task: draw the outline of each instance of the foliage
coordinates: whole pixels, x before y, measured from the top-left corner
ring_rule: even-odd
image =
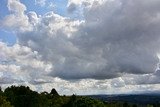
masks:
[[[60,96],[54,88],[52,89],[50,93],[46,92],[39,93],[31,90],[29,87],[21,86],[12,86],[5,89],[4,92],[3,92],[0,87],[0,107],[141,107],[142,105],[137,104],[133,104],[126,102],[117,102],[119,101],[113,102],[105,102],[98,100],[85,96],[78,96],[74,95],[70,96]],[[149,104],[144,107],[160,107],[159,105]],[[11,106],[12,105],[14,106]]]
[[[2,96],[0,96],[0,107],[14,107],[12,106],[11,106],[10,102],[6,101],[6,97]]]

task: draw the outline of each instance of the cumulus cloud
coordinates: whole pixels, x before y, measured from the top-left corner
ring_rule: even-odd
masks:
[[[68,11],[73,12],[81,8],[83,13],[83,20],[76,20],[56,14],[53,12],[49,12],[41,16],[32,11],[25,14],[26,7],[17,0],[9,0],[8,4],[8,8],[12,13],[4,18],[3,22],[3,26],[16,31],[18,42],[15,46],[9,47],[2,43],[1,44],[1,51],[0,55],[4,57],[1,58],[1,68],[3,72],[12,72],[15,76],[14,81],[19,74],[22,74],[22,79],[18,81],[26,81],[30,84],[35,85],[39,84],[38,88],[44,89],[46,85],[51,88],[52,86],[59,87],[58,89],[66,93],[70,91],[76,92],[78,90],[82,90],[82,92],[88,89],[88,94],[92,88],[93,89],[92,93],[96,93],[96,89],[103,93],[107,88],[111,93],[114,87],[124,92],[128,89],[144,89],[148,87],[158,89],[159,79],[159,68],[156,66],[159,61],[157,54],[159,54],[160,50],[159,46],[160,42],[159,32],[160,24],[160,7],[159,9],[160,1],[156,0],[152,1],[138,0],[127,0],[129,1],[121,0],[87,0],[89,1],[81,0],[80,1],[74,0],[68,0]],[[23,79],[24,74],[26,80]],[[10,66],[8,68],[4,66]],[[44,73],[46,77],[43,77]]]
[[[8,4],[7,7],[8,5],[8,10],[12,12],[17,14],[18,15],[23,14],[24,11],[26,11],[26,6],[23,4],[19,2],[21,1],[17,0],[8,0]]]
[[[52,67],[52,65],[46,62],[41,61],[39,56],[36,51],[32,51],[30,48],[16,44],[14,46],[10,47],[8,46],[4,43],[0,42],[0,74],[1,72],[0,79],[2,80],[1,83],[9,83],[29,82],[32,80],[37,79],[41,79],[42,75],[45,79],[45,74],[47,77],[47,75]]]
[[[155,71],[158,60],[157,54],[159,51],[159,47],[158,45],[160,41],[159,36],[159,28],[158,1],[151,2],[129,0],[129,1],[118,0],[114,1],[110,0],[106,1],[100,1],[92,0],[87,2],[90,4],[89,8],[87,4],[84,13],[84,19],[83,21],[68,19],[70,18],[63,17],[53,12],[49,12],[42,16],[43,17],[38,17],[35,12],[30,12],[25,16],[29,19],[28,23],[32,25],[32,30],[17,33],[18,37],[19,44],[27,46],[36,51],[41,55],[43,60],[48,61],[55,67],[50,74],[54,77],[58,77],[66,79],[78,79],[89,78],[100,79],[113,78],[121,76],[126,73],[133,74],[143,74],[152,73]],[[80,5],[84,4],[85,1],[73,1],[68,2],[73,3]]]
[[[16,31],[25,31],[31,29],[31,26],[29,22],[28,23],[28,18],[25,14],[24,12],[25,12],[27,8],[25,8],[27,7],[18,0],[8,0],[8,6],[7,4],[8,10],[12,13],[8,15],[1,21],[0,20],[1,26],[2,26],[6,28],[6,29],[10,29]]]
[[[151,7],[157,7],[159,3],[158,1],[154,1],[157,3],[148,4],[148,2],[140,1],[142,2],[129,0],[129,1],[118,0],[114,1],[108,1],[100,5],[92,6],[88,11],[84,13],[85,15],[85,23],[75,35],[77,35],[73,41],[74,45],[78,47],[81,51],[85,53],[83,59],[91,58],[93,55],[91,63],[103,62],[104,67],[97,67],[96,71],[98,71],[96,76],[108,78],[113,76],[109,74],[114,74],[113,77],[118,76],[122,73],[126,73],[141,74],[154,72],[156,68],[156,64],[158,63],[158,59],[157,54],[159,51],[159,47],[158,45],[160,41],[159,36],[159,22],[157,22],[159,19],[158,12],[159,8],[155,8],[150,10],[150,5],[152,5]]]

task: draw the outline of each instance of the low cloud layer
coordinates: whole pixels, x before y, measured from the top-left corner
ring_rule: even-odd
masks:
[[[159,70],[157,66],[159,62],[158,54],[160,53],[160,46],[159,48],[160,40],[159,32],[160,24],[160,1],[156,0],[126,0],[99,0],[101,1],[93,0],[86,1],[82,0],[78,1],[70,0],[68,2],[68,10],[70,14],[74,14],[74,11],[81,11],[83,14],[81,20],[73,19],[56,14],[53,12],[49,12],[41,16],[33,11],[28,12],[27,7],[18,0],[8,0],[8,8],[11,14],[5,16],[1,23],[2,27],[15,32],[17,36],[17,43],[13,46],[9,47],[4,43],[0,44],[0,55],[3,58],[0,59],[1,79],[5,81],[0,83],[6,83],[4,78],[13,77],[12,81],[23,83],[27,81],[30,85],[41,84],[50,84],[54,82],[56,77],[60,81],[64,81],[64,86],[58,90],[61,90],[70,83],[74,87],[73,90],[75,91],[76,84],[81,84],[85,90],[88,84],[94,89],[98,88],[104,92],[102,88],[113,87],[109,89],[118,87],[128,89],[125,87],[140,85],[148,85],[155,88],[159,83]],[[70,91],[72,86],[65,89]],[[92,81],[85,84],[85,80]],[[12,74],[15,76],[6,76]],[[62,84],[61,82],[57,82],[57,84]],[[10,81],[6,82],[10,84]],[[62,93],[69,92],[67,91]]]

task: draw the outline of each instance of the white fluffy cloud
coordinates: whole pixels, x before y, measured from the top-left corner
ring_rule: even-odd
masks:
[[[26,11],[26,6],[23,4],[18,0],[8,0],[8,6],[7,4],[8,10],[12,13],[8,15],[3,19],[5,20],[0,21],[1,26],[6,27],[4,28],[10,29],[15,31],[19,31],[24,32],[22,31],[30,30],[31,28],[31,26],[29,22],[28,23],[28,18],[25,14],[24,12]]]
[[[33,11],[25,13],[26,9],[25,5],[16,0],[8,0],[8,8],[12,13],[6,16],[3,21],[3,27],[11,29],[16,32],[18,41],[18,43],[10,47],[3,43],[0,44],[0,52],[1,58],[0,71],[3,71],[0,75],[2,82],[0,83],[5,83],[6,78],[12,78],[7,83],[13,81],[34,86],[40,90],[50,89],[51,87],[55,87],[63,93],[68,93],[76,92],[82,95],[85,90],[86,94],[93,93],[117,93],[114,89],[118,89],[121,92],[131,92],[139,90],[147,91],[150,89],[158,90],[159,82],[159,70],[156,66],[159,61],[157,54],[160,53],[160,36],[159,38],[160,18],[160,1],[156,0],[151,0],[147,1],[143,0],[99,0],[90,0],[86,1],[82,0],[68,0],[68,9],[71,13],[77,9],[82,9],[83,16],[83,20],[76,20],[58,15],[53,12],[49,12],[41,16],[34,12]]]
[[[1,75],[0,78],[2,83],[8,83],[7,81],[11,81],[9,83],[24,82],[29,82],[35,79],[41,79],[43,76],[45,79],[45,75],[47,78],[47,75],[52,67],[52,65],[46,62],[41,61],[40,58],[40,57],[36,51],[32,51],[30,48],[16,44],[14,46],[10,47],[8,46],[4,43],[0,42],[0,71]]]

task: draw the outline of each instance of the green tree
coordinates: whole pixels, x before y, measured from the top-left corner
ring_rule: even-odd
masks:
[[[0,86],[0,95],[4,94],[3,93],[2,89],[1,88]]]
[[[66,107],[105,107],[104,103],[98,100],[92,99],[88,97],[84,97],[72,95],[69,101],[66,105],[63,106]]]
[[[51,96],[59,96],[58,92],[53,88],[50,93]]]
[[[11,103],[13,105],[17,107],[35,107],[38,103],[39,105],[38,98],[39,100],[38,93],[31,90],[29,89],[31,88],[23,86],[15,87],[17,86],[13,86],[6,88],[4,92],[4,94]]]
[[[12,106],[11,106],[10,102],[6,101],[6,98],[4,96],[0,96],[0,107],[14,107]]]

